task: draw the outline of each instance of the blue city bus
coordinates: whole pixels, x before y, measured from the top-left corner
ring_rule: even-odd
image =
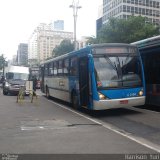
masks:
[[[146,86],[146,104],[160,106],[160,36],[155,36],[150,38],[149,38],[139,41],[132,43],[133,44],[137,45],[137,46],[139,49],[142,60],[144,66],[144,70]]]
[[[144,105],[145,101],[145,88],[143,68],[141,58],[138,49],[135,45],[128,44],[114,43],[99,44],[90,45],[82,49],[48,60],[40,65],[41,75],[41,86],[42,90],[48,98],[53,97],[71,103],[74,108],[78,108],[83,107],[92,110],[103,110],[113,108],[126,107]]]

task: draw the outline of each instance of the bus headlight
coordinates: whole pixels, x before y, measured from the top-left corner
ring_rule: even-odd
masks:
[[[106,96],[101,93],[98,93],[99,97],[100,100],[104,100],[108,99]]]
[[[143,91],[141,91],[143,90],[139,91],[138,95],[141,96],[143,96]]]

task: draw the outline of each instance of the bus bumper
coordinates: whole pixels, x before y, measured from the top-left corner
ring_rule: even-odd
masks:
[[[109,100],[105,100],[93,101],[93,110],[104,110],[114,108],[130,107],[133,106],[140,106],[145,104],[145,96],[141,96],[143,97],[137,97],[129,98],[119,99],[113,100],[115,99]]]

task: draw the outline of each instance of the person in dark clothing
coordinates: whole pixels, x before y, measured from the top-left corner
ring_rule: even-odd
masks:
[[[33,76],[32,80],[33,82],[33,90],[36,91],[37,80],[36,76]]]

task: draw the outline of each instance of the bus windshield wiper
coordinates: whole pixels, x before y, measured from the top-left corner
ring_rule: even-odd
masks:
[[[122,63],[123,65],[127,64],[128,59],[129,61],[130,55],[128,54],[123,64],[123,60]]]
[[[118,70],[116,65],[114,61],[114,65],[113,63],[109,58],[109,57],[105,55],[105,58],[110,65],[112,66],[114,70],[118,73]]]

